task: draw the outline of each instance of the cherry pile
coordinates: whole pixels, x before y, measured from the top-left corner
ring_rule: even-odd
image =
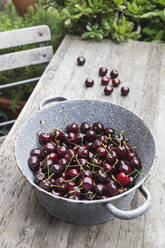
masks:
[[[52,132],[42,132],[37,135],[38,148],[31,150],[28,164],[34,175],[34,182],[43,189],[57,196],[78,200],[95,200],[108,198],[119,194],[126,191],[135,185],[135,179],[140,173],[142,166],[141,162],[133,147],[128,144],[128,139],[124,137],[124,130],[119,133],[112,128],[105,128],[103,124],[97,121],[90,126],[88,122],[84,122],[79,126],[75,123],[67,125],[65,131],[55,128],[50,131]]]
[[[106,67],[100,67],[98,73],[101,78],[101,84],[105,86],[104,90],[104,94],[107,95],[111,95],[113,91],[114,86],[115,88],[119,86],[121,82],[119,78],[118,79],[119,74],[117,70],[112,70],[110,73],[110,77],[107,76],[108,70]],[[94,80],[92,78],[88,77],[85,81],[85,86],[88,87],[92,87],[94,84]],[[120,90],[122,96],[127,96],[129,93],[129,88],[124,86],[122,86]],[[84,65],[85,61],[85,58],[82,56],[81,56],[77,58],[77,65],[81,66]],[[112,82],[110,86],[110,81]]]

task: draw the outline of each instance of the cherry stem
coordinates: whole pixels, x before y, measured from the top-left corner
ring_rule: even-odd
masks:
[[[117,158],[116,160],[112,167],[114,168],[118,162],[119,160]]]
[[[62,106],[62,111],[64,120],[69,124],[70,124],[70,123],[67,118],[67,117],[64,106]]]
[[[116,176],[112,175],[113,180],[117,182],[120,186],[124,186],[114,177]]]
[[[82,165],[80,163],[77,158],[77,155],[76,158],[75,156],[76,160],[78,163],[82,171],[83,170],[84,172],[84,169]]]
[[[69,166],[70,168],[70,164],[74,156],[74,154],[65,168],[65,172],[64,170],[65,174],[68,168]]]
[[[79,172],[79,174],[72,178],[73,179],[68,180],[64,180],[64,182],[70,182],[76,179],[80,174]]]
[[[51,178],[54,174],[53,172],[49,177],[48,175],[48,178],[43,181],[45,182]]]

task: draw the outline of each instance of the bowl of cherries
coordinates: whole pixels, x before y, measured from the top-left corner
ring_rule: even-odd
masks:
[[[133,219],[143,214],[149,209],[151,202],[151,196],[147,189],[142,185],[144,181],[148,176],[150,171],[153,166],[155,155],[155,142],[152,134],[150,130],[138,116],[132,112],[122,107],[106,101],[88,100],[68,100],[63,97],[53,97],[42,101],[40,105],[40,110],[24,123],[18,134],[15,145],[15,157],[19,168],[28,181],[35,187],[37,197],[41,205],[53,216],[61,220],[71,223],[82,225],[89,225],[107,222],[111,220],[115,217],[123,219]],[[122,210],[128,207],[132,200],[137,189],[140,191],[146,200],[142,205],[135,209],[131,210]]]

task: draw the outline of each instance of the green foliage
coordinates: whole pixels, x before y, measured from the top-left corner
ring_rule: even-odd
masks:
[[[73,34],[81,35],[82,38],[85,39],[91,38],[92,39],[100,40],[104,38],[108,38],[119,42],[124,41],[131,39],[136,40],[163,42],[165,41],[165,31],[164,27],[165,23],[165,0],[63,0],[65,1],[43,0],[41,1],[37,0],[38,4],[42,5],[46,9],[51,8],[58,12],[61,20],[63,20],[63,24],[65,28],[65,32]]]
[[[51,33],[51,38],[52,36],[51,42],[46,43],[53,45],[55,51],[59,45],[63,36],[64,31],[62,22],[57,11],[50,9],[49,11],[43,8],[39,7],[37,12],[35,13],[33,9],[29,9],[29,11],[23,18],[17,15],[14,5],[10,4],[6,6],[5,11],[0,12],[0,32],[10,30],[39,25],[46,24],[50,27]],[[21,80],[41,76],[44,70],[43,65],[34,65],[36,66],[31,66],[23,68],[1,72],[0,73],[0,84],[4,84]],[[2,91],[0,91],[0,97],[6,97],[12,99],[12,103],[10,107],[14,112],[19,108],[18,103],[19,100],[26,100],[34,89],[35,83],[31,83],[33,84],[29,84],[22,86],[18,86],[14,88],[10,88]],[[39,45],[28,45],[30,46],[25,46],[14,48],[0,50],[0,54],[4,54],[10,52],[14,52],[20,50],[24,50],[30,48],[36,47]]]

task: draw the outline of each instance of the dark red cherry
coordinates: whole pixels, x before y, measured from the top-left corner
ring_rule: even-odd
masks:
[[[97,195],[103,195],[104,194],[106,190],[106,186],[103,184],[96,184],[94,190]]]
[[[114,149],[120,159],[122,159],[127,158],[128,154],[128,151],[125,146],[117,146],[119,147],[115,147]]]
[[[96,139],[93,143],[92,148],[95,149],[96,149],[101,146],[101,141],[98,139]]]
[[[120,83],[120,79],[118,78],[113,78],[112,80],[112,84],[114,87],[118,87]]]
[[[77,134],[72,132],[71,131],[68,135],[67,140],[68,143],[72,143],[77,144],[78,140]]]
[[[88,77],[85,81],[86,88],[87,87],[92,87],[94,84],[94,80],[93,79]]]
[[[92,163],[94,158],[94,154],[91,152],[89,152],[88,158],[89,162],[91,162]]]
[[[107,154],[107,151],[102,147],[98,147],[96,150],[97,154],[102,158],[105,158]]]
[[[55,162],[50,158],[48,158],[43,162],[41,167],[43,172],[47,172],[49,167]]]
[[[83,146],[80,146],[78,152],[78,156],[81,158],[86,158],[84,159],[88,158],[89,152],[87,148]]]
[[[142,164],[141,166],[141,161],[135,156],[131,159],[130,164],[130,166],[135,167],[138,169],[140,168],[141,170]]]
[[[133,157],[137,157],[137,153],[132,151],[130,152],[129,152],[127,157],[128,161],[131,161]]]
[[[113,87],[108,85],[106,87],[105,85],[104,92],[105,95],[110,95],[113,91]]]
[[[84,136],[84,134],[80,132],[80,133],[77,134],[77,142],[78,144],[82,144],[84,139],[85,134]]]
[[[72,195],[78,197],[79,200],[81,196],[81,191],[78,186],[74,185],[75,186],[71,186],[68,192],[69,195]],[[70,199],[71,199],[71,198],[70,197]]]
[[[43,189],[47,191],[50,191],[51,190],[50,183],[46,181],[41,181],[43,182],[40,182],[39,186]]]
[[[85,61],[85,57],[81,56],[77,58],[77,64],[81,66],[84,65]]]
[[[88,130],[86,133],[86,136],[89,141],[94,141],[96,138],[96,132],[92,130]]]
[[[135,185],[135,181],[134,177],[131,177],[130,175],[129,179],[130,181],[127,186],[132,187]]]
[[[73,190],[73,186],[77,186],[76,185],[73,181],[70,181],[66,183],[67,185],[68,191],[72,191]]]
[[[100,143],[107,145],[108,143],[107,139],[108,139],[106,135],[101,135],[97,138],[102,142]]]
[[[100,67],[99,70],[99,76],[101,76],[102,77],[106,75],[108,70],[107,69],[106,67]]]
[[[43,158],[44,156],[44,151],[40,148],[35,148],[31,150],[30,155],[31,156],[36,156],[40,158]]]
[[[68,163],[66,159],[64,158],[60,158],[62,159],[59,159],[58,163],[65,167],[67,164]]]
[[[65,179],[63,177],[59,177],[55,179],[55,186],[54,187],[58,189],[60,191],[66,191],[68,189],[68,185],[65,183]]]
[[[103,76],[105,77],[102,77],[101,81],[102,85],[108,85],[108,84],[110,80],[111,79],[107,76]]]
[[[56,129],[57,130],[54,130],[51,134],[51,136],[57,140],[61,141],[63,139],[64,135],[65,134],[61,131]]]
[[[55,163],[57,161],[59,156],[58,155],[57,153],[53,152],[48,155],[50,159],[51,158]]]
[[[108,177],[106,172],[102,170],[98,170],[95,175],[95,178],[97,182],[102,183],[106,183]]]
[[[128,184],[129,184],[130,180],[128,176],[123,172],[119,172],[121,173],[117,174],[117,180],[120,184],[124,186]]]
[[[50,153],[56,151],[57,145],[53,142],[47,142],[45,145],[45,150]]]
[[[83,172],[82,170],[81,176],[84,177],[92,177],[92,172],[89,170],[84,170]]]
[[[119,190],[119,189],[116,183],[112,180],[110,180],[107,184],[106,186],[107,192],[108,195],[113,196],[117,194]]]
[[[68,149],[65,155],[65,158],[69,160],[75,157],[76,155],[76,151],[73,149]]]
[[[110,73],[111,80],[112,79],[119,77],[117,76],[119,75],[117,70],[112,70]]]
[[[51,140],[52,136],[51,138],[51,134],[47,133],[40,133],[39,136],[39,142],[43,144],[44,144]]]
[[[132,170],[131,166],[128,164],[129,163],[123,160],[121,160],[118,168],[118,172],[124,172],[125,174],[129,174]]]
[[[34,176],[34,181],[37,185],[41,184],[39,183],[46,179],[46,177],[44,173],[42,172],[36,172]]]
[[[90,127],[89,123],[85,122],[83,122],[80,127],[82,133],[86,133],[88,130],[91,130],[91,125]]]
[[[93,183],[93,179],[90,177],[84,177],[82,180],[82,187],[85,191],[89,191],[89,190],[93,189],[94,185]]]
[[[79,172],[77,169],[73,168],[71,169],[69,169],[66,174],[68,175],[66,176],[70,179],[74,178],[74,177],[78,176]]]
[[[67,128],[67,132],[71,132],[76,133],[78,132],[78,128],[79,128],[77,124],[76,123],[72,123],[72,124],[67,125],[66,130]]]
[[[57,152],[60,157],[64,157],[68,150],[67,149],[65,146],[59,146],[61,147],[57,147]]]
[[[114,129],[110,128],[106,128],[105,131],[105,133],[108,137],[110,135],[111,137],[114,133]]]
[[[36,171],[38,170],[40,165],[40,161],[38,157],[36,156],[31,156],[28,160],[28,164],[31,170],[35,172]]]
[[[86,142],[85,145],[88,150],[92,150],[93,148],[93,142]]]
[[[127,96],[129,93],[129,88],[127,87],[123,87],[125,86],[121,87],[121,95],[123,96]]]
[[[93,122],[92,128],[95,132],[99,134],[103,132],[104,130],[104,125],[100,122],[95,122],[94,124]]]
[[[112,151],[106,155],[106,162],[108,162],[108,163],[112,164],[116,161],[117,157],[117,153],[114,151]]]
[[[79,158],[78,161],[79,164],[85,169],[87,169],[87,159],[83,158]]]
[[[54,164],[50,166],[50,171],[51,175],[53,172],[55,177],[56,176],[58,175],[58,176],[62,175],[62,174],[64,171],[64,166],[63,165],[58,163],[59,164]]]
[[[108,175],[112,174],[114,171],[114,169],[112,165],[108,163],[104,163],[103,166],[104,169]]]

